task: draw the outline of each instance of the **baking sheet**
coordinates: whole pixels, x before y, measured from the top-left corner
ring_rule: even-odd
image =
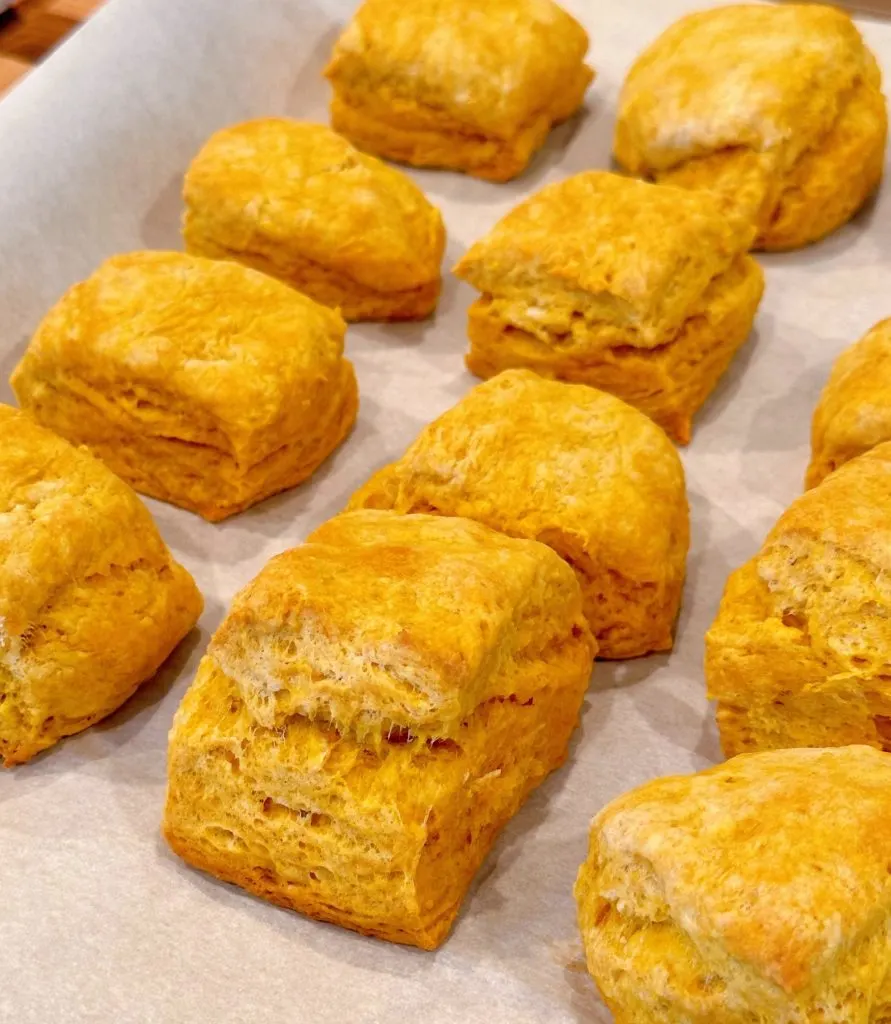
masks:
[[[692,512],[692,551],[676,650],[670,655],[597,666],[568,764],[539,790],[507,829],[480,873],[447,945],[435,954],[390,946],[284,912],[190,870],[168,852],[157,834],[164,793],[166,733],[201,652],[232,596],[274,554],[298,542],[342,505],[375,468],[400,454],[425,422],[452,404],[475,382],[463,369],[464,317],[473,292],[448,276],[436,319],[416,325],[350,327],[347,347],[360,379],[361,409],[354,435],[307,485],[215,527],[175,508],[149,502],[164,536],[203,590],[208,605],[200,624],[158,676],[112,718],[14,771],[0,774],[0,1021],[18,1024],[346,1022],[366,1024],[408,1018],[436,1024],[565,1024],[610,1021],[581,965],[571,890],[591,816],[611,797],[655,775],[701,769],[721,757],[701,674],[703,639],[728,572],[755,551],[769,526],[802,486],[811,411],[834,355],[890,311],[891,197],[890,189],[851,225],[805,252],[763,258],[768,285],[753,337],[699,417],[693,443],[684,453]],[[326,0],[115,0],[0,104],[0,398],[11,401],[6,380],[36,322],[62,291],[113,252],[142,247],[178,247],[179,185],[189,159],[212,130],[245,117],[282,113],[324,120],[327,91],[318,74],[352,3]],[[522,196],[573,171],[608,166],[613,110],[622,75],[639,49],[688,8],[689,0],[565,0],[592,33],[591,59],[599,72],[584,114],[556,130],[528,173],[511,185],[492,185],[450,173],[410,172],[446,216],[449,265]],[[866,37],[891,73],[891,26],[863,21]]]

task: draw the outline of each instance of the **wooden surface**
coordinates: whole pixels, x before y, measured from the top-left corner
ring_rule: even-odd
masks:
[[[11,10],[0,14],[0,93],[6,90],[83,22],[105,0],[22,0]]]

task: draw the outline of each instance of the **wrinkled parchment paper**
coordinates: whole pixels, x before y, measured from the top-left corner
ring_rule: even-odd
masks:
[[[169,853],[157,834],[164,793],[166,732],[203,648],[236,591],[274,554],[297,543],[333,513],[374,469],[400,454],[424,423],[455,402],[475,382],[462,367],[469,288],[448,276],[435,320],[417,325],[350,327],[347,348],[360,376],[361,410],[354,434],[309,483],[216,527],[176,508],[149,502],[167,542],[197,579],[208,604],[200,624],[154,681],[109,720],[60,745],[29,765],[0,775],[0,1022],[14,1024],[286,1024],[366,1024],[410,1020],[433,1024],[561,1024],[610,1021],[581,965],[571,891],[592,814],[613,796],[654,776],[703,768],[721,757],[701,671],[703,640],[728,572],[754,552],[777,515],[802,488],[811,411],[834,355],[891,311],[891,187],[856,222],[805,252],[763,258],[768,284],[753,336],[699,417],[693,443],[684,451],[693,521],[689,574],[674,654],[615,664],[598,664],[568,765],[541,787],[505,832],[479,875],[450,940],[435,954],[386,945],[277,909],[190,870]],[[143,247],[177,248],[182,171],[208,134],[229,122],[270,113],[324,119],[328,92],[319,72],[352,2],[336,0],[113,0],[74,39],[0,103],[0,401],[12,400],[5,381],[39,319],[61,292],[114,252]],[[608,165],[614,106],[622,76],[637,52],[688,7],[689,0],[564,0],[589,28],[597,76],[584,114],[556,130],[528,172],[516,183],[495,186],[450,173],[410,172],[446,215],[449,265],[523,195],[572,172]],[[891,75],[891,25],[863,22],[863,31]]]

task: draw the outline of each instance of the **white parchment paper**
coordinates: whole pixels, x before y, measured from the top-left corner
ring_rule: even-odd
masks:
[[[891,311],[891,188],[850,226],[805,252],[766,258],[767,288],[753,337],[697,420],[694,441],[684,452],[693,520],[689,575],[674,653],[596,668],[569,763],[537,792],[505,832],[471,890],[453,935],[435,955],[388,945],[276,909],[184,867],[159,840],[167,730],[203,649],[234,593],[274,554],[298,542],[333,513],[375,468],[400,454],[423,424],[454,403],[475,381],[464,371],[465,313],[473,292],[448,276],[436,318],[418,325],[350,327],[347,350],[359,373],[362,407],[354,434],[308,484],[216,527],[178,509],[150,501],[163,535],[206,594],[205,616],[159,676],[113,717],[17,770],[0,774],[0,1022],[153,1024],[422,1021],[426,1024],[565,1024],[610,1021],[581,965],[571,888],[585,851],[588,820],[608,799],[655,775],[700,769],[721,758],[701,672],[703,638],[729,571],[755,551],[771,523],[802,487],[811,411],[834,355]],[[0,400],[12,401],[6,381],[31,331],[61,292],[114,252],[144,247],[177,248],[180,179],[192,155],[213,130],[241,118],[280,113],[324,120],[328,93],[319,72],[352,3],[346,0],[113,0],[74,39],[0,103]],[[689,0],[564,0],[589,28],[597,76],[584,113],[557,131],[520,181],[496,186],[449,173],[410,172],[443,211],[449,233],[448,266],[522,196],[571,172],[608,165],[614,106],[622,76],[638,51],[689,6]],[[891,25],[862,22],[864,33],[891,75]]]

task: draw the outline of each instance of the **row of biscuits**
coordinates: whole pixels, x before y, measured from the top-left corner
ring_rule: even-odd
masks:
[[[499,533],[550,548],[568,565],[593,649],[603,657],[626,658],[670,648],[684,580],[689,528],[683,469],[676,450],[658,425],[617,398],[588,387],[548,381],[528,371],[508,371],[479,386],[427,428],[399,461],[380,471],[353,496],[349,509],[467,518]],[[147,512],[124,481],[106,466],[104,441],[77,449],[24,412],[3,407],[3,437],[4,563],[10,581],[4,590],[3,636],[10,662],[0,701],[0,747],[8,764],[17,763],[114,710],[163,660],[200,614],[201,605],[188,574],[172,561]],[[124,595],[137,599],[154,659],[133,674],[91,656],[118,657],[106,644],[103,622],[112,612],[102,604]],[[61,646],[49,655],[70,660],[71,679],[53,678],[47,689],[27,662],[45,635]],[[149,471],[154,465],[129,435],[113,434],[117,456]],[[170,585],[179,596],[174,628],[150,603]],[[154,406],[142,425],[148,439],[153,421],[168,430],[176,408]],[[284,688],[266,684],[270,715],[291,712]],[[85,364],[96,358],[95,337],[73,337]],[[42,619],[43,613],[77,617],[85,608],[99,617],[66,624]],[[116,704],[90,682],[94,672],[115,689]],[[204,483],[205,466],[193,459],[189,477]],[[58,588],[68,577],[91,585],[85,590]],[[115,393],[146,394],[140,382],[130,382]],[[243,376],[243,364],[231,358],[225,372]],[[76,394],[90,397],[86,382],[72,381]],[[244,386],[246,403],[259,401],[249,382]],[[200,458],[208,459],[206,441],[194,441]],[[195,415],[192,436],[205,424]],[[390,626],[399,634],[400,619],[391,616]],[[33,599],[23,599],[24,587],[34,588]],[[63,697],[82,713],[55,702]],[[258,714],[258,720],[270,727],[274,720]],[[188,391],[181,398],[200,408]],[[131,592],[137,582],[147,593]],[[121,367],[102,365],[106,374]]]
[[[499,827],[543,774],[560,763],[583,695],[593,649],[572,575],[543,545],[512,540],[458,518],[352,512],[325,524],[304,546],[277,558],[236,600],[179,712],[171,740],[166,832],[173,846],[192,863],[289,907],[387,938],[434,947],[446,934],[468,883]],[[690,779],[657,781],[603,810],[594,824],[591,855],[579,879],[580,916],[591,969],[619,1020],[676,1020],[700,1006],[712,1021],[738,1021],[760,1004],[768,1021],[792,1007],[809,1014],[832,999],[849,1014],[847,983],[878,1001],[885,965],[875,911],[887,894],[887,768],[867,749],[755,755]],[[116,619],[130,607],[130,578],[101,568],[86,577],[94,589],[56,596],[49,620],[24,629],[17,655],[35,694],[76,654],[80,670],[109,667],[90,662],[89,638],[106,653],[109,614],[102,592],[110,575]],[[98,498],[58,484],[63,474],[95,477],[115,496],[128,490],[86,453],[75,451],[17,413],[5,411],[33,468],[34,444],[54,471],[29,484],[44,504],[39,540],[65,545],[96,530]],[[157,575],[180,588],[173,642],[201,609],[194,592],[165,558]],[[865,454],[808,494],[815,498],[833,482],[854,501],[861,491],[843,484],[871,456]],[[727,874],[742,841],[763,851]],[[69,673],[50,700],[77,694],[81,681]],[[126,521],[130,564],[150,561],[132,547],[133,523]],[[78,626],[74,651],[63,642],[74,610]],[[840,916],[838,937],[820,925],[832,912]],[[79,523],[86,508],[95,522]]]
[[[887,926],[891,893],[888,871],[888,766],[880,753],[855,747],[832,751],[794,751],[756,756],[693,778],[652,783],[602,812],[592,830],[591,852],[577,887],[589,965],[619,1022],[880,1021],[889,1013]],[[848,219],[882,174],[886,118],[878,69],[845,15],[825,9],[734,7],[691,16],[670,29],[633,68],[620,101],[615,153],[631,171],[690,188],[709,187],[732,195],[756,227],[756,247],[782,250],[819,237]],[[841,472],[828,491],[803,500],[782,519],[761,557],[730,586],[710,642],[709,666],[718,660],[739,704],[763,697],[759,707],[744,707],[732,729],[730,708],[718,706],[726,749],[863,739],[883,747],[888,730],[882,691],[884,644],[887,481],[880,447],[874,457]],[[876,365],[865,350],[837,369],[815,418],[811,483],[883,438],[882,381],[871,379]],[[353,33],[351,44],[372,66],[394,53],[376,41],[371,17]],[[361,141],[379,153],[392,143],[378,123],[397,113],[378,102],[376,130]],[[487,335],[499,355],[510,351],[511,334],[496,326]],[[552,355],[536,337],[545,366]]]
[[[802,197],[819,200],[820,216],[842,202],[849,215],[879,180],[886,117],[873,61],[849,19],[823,8],[755,8],[708,11],[678,23],[642,56],[627,80],[616,136],[616,152],[637,148],[632,168],[661,180],[689,179],[689,163],[714,165],[699,139],[695,161],[671,144],[681,112],[720,139],[721,187],[688,194],[591,171],[547,188],[521,205],[467,253],[455,270],[482,292],[470,310],[468,367],[484,378],[509,367],[526,367],[550,377],[600,386],[641,407],[681,443],[689,440],[691,419],[747,335],[763,288],[761,271],[744,253],[766,227],[739,198],[757,195],[758,216],[769,213],[771,225],[816,212]],[[191,253],[242,262],[285,281],[319,301],[337,306],[349,318],[397,319],[427,315],[435,304],[445,235],[440,215],[406,177],[358,151],[323,127],[268,118],[219,132],[205,146],[186,175],[184,237]],[[401,95],[399,70],[415,45],[413,87],[445,99],[464,50],[477,57],[500,19],[574,44],[549,53],[553,75],[535,66],[542,81],[554,83],[575,73],[588,41],[573,20],[549,4],[498,3],[483,21],[482,38],[456,24],[430,26],[440,0],[420,4],[394,22],[388,0],[365,2],[336,48],[329,73],[339,91],[334,108],[364,109],[354,85],[386,81],[382,95],[399,110],[401,129],[421,131],[424,117]],[[242,473],[229,480],[246,493],[204,512],[217,519],[305,477],[316,459],[296,475],[280,466],[292,453],[278,452],[278,465],[265,465],[272,453],[226,438]],[[64,353],[44,351],[37,339],[17,377],[21,400],[58,419],[56,430],[79,431],[81,418],[58,409],[58,382],[48,379],[65,373]],[[807,82],[831,57],[837,82],[821,83],[819,118],[829,155],[789,120],[796,110],[796,82],[776,80],[775,48],[788,51]],[[740,125],[716,123],[708,89],[689,96],[691,66],[702,76],[745,86],[753,111],[744,111]],[[745,28],[753,45],[770,33],[772,62],[750,52],[740,64],[741,84],[714,63],[701,68],[701,52],[725,56],[733,27]],[[880,161],[866,188],[852,194],[840,173],[832,175],[833,198],[820,157],[838,162],[833,133],[845,136],[845,160],[858,156],[858,173]],[[732,134],[756,114],[772,126],[778,140],[757,157]],[[177,501],[176,481],[141,480],[146,493]],[[518,74],[511,103],[528,114],[528,83]],[[850,91],[867,95],[872,120],[851,113]],[[56,321],[78,311],[81,295],[74,292],[56,311]],[[479,97],[481,65],[475,60],[466,94]],[[667,136],[643,159],[656,119]],[[850,145],[854,136],[870,146],[869,159]],[[349,426],[348,400],[338,434],[335,445]],[[146,274],[145,291],[164,286]],[[196,496],[184,494],[178,500],[195,509]],[[130,456],[129,479],[141,475]],[[498,58],[498,49],[486,50],[486,62]],[[256,480],[244,479],[247,462]],[[729,152],[735,171],[724,167]]]
[[[275,559],[235,601],[182,705],[171,738],[166,835],[186,860],[279,903],[369,933],[430,948],[443,941],[473,874],[500,828],[536,784],[564,759],[594,651],[616,658],[670,646],[688,540],[686,501],[678,456],[655,425],[610,396],[512,370],[479,387],[353,497],[352,510],[324,525],[306,544]],[[844,221],[877,183],[876,142],[884,146],[884,106],[859,37],[826,9],[795,13],[768,29],[805,56],[805,80],[833,99],[799,120],[815,131],[790,139],[780,110],[760,153],[726,143],[727,95],[718,103],[724,122],[682,156],[675,139],[635,171],[690,187],[720,185],[735,201],[600,175],[579,175],[524,203],[461,262],[483,295],[471,313],[471,368],[487,377],[513,365],[602,387],[637,404],[682,441],[691,417],[747,333],[760,295],[761,275],[746,249],[795,245]],[[624,806],[601,812],[577,891],[591,969],[619,1020],[778,1020],[794,996],[796,1019],[851,1019],[850,990],[873,1016],[881,1002],[882,936],[872,925],[884,891],[880,755],[854,749],[719,768],[714,782],[655,783],[644,814],[629,822]],[[88,444],[137,487],[218,519],[304,478],[341,439],[355,416],[355,387],[337,315],[288,299],[266,278],[170,254],[139,255],[102,268],[27,355],[16,378],[36,414],[67,436],[90,429]],[[433,280],[413,277],[411,251],[442,254],[443,229],[429,203],[403,222],[377,216],[398,187],[393,178],[346,233],[324,233],[364,190],[365,157],[344,155],[344,191],[326,208],[326,187],[294,217],[249,181],[258,150],[239,169],[248,191],[227,208],[225,177],[191,205],[185,230],[189,248],[259,268],[361,316],[422,316],[436,301],[439,256]],[[34,595],[35,622],[3,636],[13,651],[18,688],[0,702],[14,731],[26,719],[43,746],[110,711],[109,700],[86,713],[81,703],[109,616],[99,599],[111,578],[116,602],[146,569],[181,586],[174,622],[145,613],[135,620],[151,653],[111,699],[124,699],[198,616],[200,601],[160,542],[156,553],[73,567],[87,592]],[[391,156],[423,164],[460,151],[493,177],[547,131],[561,100],[509,137],[472,138],[442,120],[441,96],[413,76],[409,105],[376,46],[415,46],[425,33],[394,33],[395,5],[370,0],[344,37],[346,79],[333,108],[366,147],[393,145]],[[793,532],[803,607],[766,579],[781,621],[813,647],[810,594],[842,576],[834,531],[853,516],[873,543],[882,524],[880,470],[866,513],[841,501],[865,455],[822,484],[773,559],[781,571]],[[778,827],[800,853],[847,867],[860,855],[864,895],[818,879],[819,865],[795,888],[779,866],[774,890],[765,885],[763,853],[723,891],[737,847],[724,826],[730,820],[752,835],[777,804],[790,812],[820,804],[846,823],[841,837]],[[720,60],[734,31],[713,12],[689,21],[667,50],[702,65],[704,37]],[[9,507],[57,533],[59,477],[20,480]],[[101,510],[89,495],[71,506],[72,523],[86,523],[60,551],[71,559],[103,550]],[[385,272],[342,242],[382,227],[383,251],[395,236],[397,255]],[[670,134],[673,120],[650,102],[672,92],[642,75],[636,116]],[[811,577],[801,526],[833,534],[830,569]],[[273,343],[256,352],[238,306],[251,288]],[[271,352],[306,320],[314,340],[304,355]],[[291,472],[322,393],[326,409],[297,478]],[[55,658],[70,664],[64,707],[47,684]],[[765,898],[739,935],[727,903]],[[8,414],[34,445],[64,444],[17,414]],[[767,17],[737,7],[736,25],[763,39]],[[34,563],[51,582],[59,552],[27,547]],[[226,294],[225,329],[196,337],[195,323],[215,316]],[[262,248],[243,209],[287,245]],[[112,311],[98,351],[89,344],[97,311]],[[238,238],[213,236],[216,212],[232,216]],[[492,18],[547,6],[492,3]],[[310,379],[318,387],[292,404],[287,387]],[[833,912],[841,919],[839,940],[819,926]],[[179,295],[152,324],[158,295]],[[843,965],[829,983],[812,962]],[[286,249],[300,224],[308,227],[299,252]],[[274,153],[285,132],[273,127],[263,151]],[[873,635],[845,654],[857,666]],[[325,255],[339,244],[345,263],[328,267]],[[452,52],[434,67],[461,74]],[[112,344],[132,322],[134,346]],[[881,593],[862,605],[880,621]],[[759,216],[739,217],[741,194]],[[777,908],[793,930],[770,927]],[[36,692],[44,702],[33,717],[26,701]],[[96,589],[96,619],[81,616]],[[738,680],[751,680],[745,647]],[[826,83],[824,58],[839,72]],[[239,141],[222,165],[237,164]]]
[[[848,15],[823,5],[740,5],[700,11],[677,21],[640,55],[628,74],[619,97],[614,146],[617,161],[632,174],[690,189],[707,189],[730,197],[753,227],[755,246],[765,249],[790,249],[816,240],[847,221],[876,187],[882,176],[887,120],[879,67]],[[550,0],[490,0],[482,17],[474,0],[365,0],[336,44],[325,74],[333,85],[332,126],[364,151],[418,167],[446,167],[500,182],[522,172],[551,127],[579,109],[594,73],[583,63],[589,41],[581,25]]]
[[[377,797],[398,801],[393,820],[423,822],[406,857],[440,854],[427,845],[430,806],[399,804],[400,778],[429,765],[449,766],[448,779],[467,781],[469,760],[456,769],[452,759],[471,750],[486,751],[481,777],[506,781],[503,759],[526,753],[492,741],[491,703],[512,709],[547,706],[536,686],[570,684],[576,699],[564,694],[558,705],[567,716],[548,755],[526,751],[541,773],[561,762],[585,686],[593,651],[628,655],[628,642],[667,646],[680,592],[687,527],[682,471],[674,449],[655,425],[620,401],[592,389],[549,382],[525,371],[510,371],[483,385],[425,430],[403,458],[355,494],[351,507],[384,507],[407,515],[349,512],[323,527],[305,546],[279,557],[240,595],[216,636],[172,736],[167,834],[175,848],[192,862],[284,904],[376,934],[435,946],[446,934],[470,877],[510,810],[478,823],[466,860],[433,921],[419,910],[410,927],[407,907],[426,883],[406,872],[398,928],[382,911],[356,910],[375,865],[308,863],[305,828],[322,846],[348,828],[332,810],[348,797],[337,772],[364,769],[364,828],[379,835]],[[19,727],[31,716],[30,733],[44,747],[60,735],[47,726],[82,728],[123,701],[197,618],[201,600],[165,561],[161,572],[192,594],[174,634],[157,625],[161,654],[119,691],[116,702],[88,709],[83,676],[58,677],[55,663],[77,654],[80,673],[115,675],[105,663],[88,660],[100,649],[109,658],[102,587],[111,584],[117,614],[133,583],[107,569],[73,570],[97,589],[54,599],[55,622],[29,621],[15,638],[27,692],[5,691],[3,707]],[[40,537],[29,535],[30,557],[58,558],[36,543],[44,537],[86,556],[101,543],[95,501],[75,491],[62,511],[48,503],[37,513],[47,521]],[[5,409],[9,428],[22,438],[10,480],[51,452],[51,464],[65,467],[57,452],[123,495],[128,489],[82,451],[76,451],[17,413]],[[866,515],[863,486],[847,488],[845,479],[881,460],[885,445],[853,461],[805,496],[801,520],[813,534],[822,528],[819,510],[827,487],[849,498],[840,521]],[[540,776],[530,766],[492,806],[514,808]],[[513,571],[523,552],[550,572],[536,608],[528,608],[539,577]],[[580,588],[543,546],[497,540],[501,533],[545,539],[574,569]],[[56,475],[27,483],[44,500],[59,488]],[[473,710],[486,711],[485,744],[472,741]],[[318,759],[291,778],[295,746]],[[436,835],[454,837],[454,821],[441,813]],[[743,665],[740,685],[770,677]],[[536,736],[510,718],[504,736]],[[888,482],[866,527],[874,536]],[[840,594],[826,614],[831,625],[849,626],[838,617]],[[489,545],[501,551],[490,574],[483,573]],[[78,631],[63,626],[86,608],[98,617],[78,620]],[[436,774],[432,792],[459,795]],[[625,536],[611,528],[621,509],[627,522]],[[114,523],[134,545],[132,521]],[[127,563],[142,568],[147,556],[136,549]],[[588,542],[588,549],[566,550],[567,538]],[[5,735],[4,753],[16,760],[16,745]],[[323,787],[337,784],[339,796],[329,803]],[[129,513],[148,516],[131,494]],[[43,572],[45,589],[54,590],[55,576]],[[666,522],[664,512],[673,502],[677,518]],[[433,619],[437,643],[423,632]],[[465,516],[501,531],[472,527]],[[19,510],[25,496],[19,491],[10,504]],[[652,566],[662,566],[663,580],[653,580]],[[348,893],[343,879],[360,879]],[[462,804],[447,814],[470,814]],[[414,781],[405,792],[419,797]]]
[[[791,82],[768,78],[774,100],[778,90],[784,103],[770,114],[792,155],[806,147],[807,183],[802,168],[778,144],[752,168],[747,148],[745,181],[723,169],[724,199],[701,193],[686,195],[592,172],[549,187],[516,209],[455,268],[483,293],[470,310],[468,366],[484,378],[505,368],[525,366],[545,375],[600,386],[643,408],[680,443],[689,440],[691,418],[747,335],[763,284],[759,268],[743,254],[764,226],[740,210],[740,195],[769,193],[812,217],[816,207],[800,210],[803,195],[819,201],[820,216],[843,199],[829,195],[825,168],[814,168],[813,135],[788,137],[796,99]],[[241,261],[279,278],[320,301],[338,306],[349,319],[371,317],[394,319],[427,315],[437,299],[444,232],[440,215],[406,177],[358,151],[322,126],[267,119],[218,132],[205,146],[186,175],[184,236],[190,252]],[[800,74],[816,75],[828,53],[843,80],[821,88],[822,103],[845,123],[829,127],[846,138],[848,166],[867,169],[884,150],[884,109],[868,52],[848,19],[824,8],[745,8],[707,12],[682,21],[641,58],[627,83],[617,133],[617,151],[652,134],[640,126],[656,118],[671,137],[694,57],[717,40],[726,48],[737,20],[742,19],[754,43],[770,31],[772,46],[788,49]],[[341,42],[335,58],[392,71],[384,6],[372,2],[364,5]],[[233,480],[246,494],[204,512],[217,519],[302,478],[263,464],[271,453],[243,446],[232,454],[263,480]],[[854,82],[856,94],[868,93],[873,119],[853,118],[841,86]],[[758,83],[777,66],[749,53],[738,72]],[[851,192],[840,172],[830,182],[853,210],[878,180],[870,171],[869,188]],[[32,346],[33,376],[65,371],[54,354],[41,361],[39,343]],[[724,141],[721,160],[739,141],[707,111],[697,112]],[[142,488],[157,496],[177,501],[175,481],[143,480]],[[768,173],[784,163],[797,168],[794,184],[781,177],[768,186]],[[446,38],[472,50],[481,41],[450,29]],[[396,23],[406,30],[423,14],[424,3]],[[748,88],[752,111],[761,117],[764,96]],[[870,159],[850,148],[854,136],[870,147]],[[554,14],[547,30],[562,33],[567,23]],[[516,3],[497,8],[517,19],[524,6]],[[654,155],[649,176],[674,181],[675,170],[657,175]],[[23,393],[32,381],[24,368],[20,376]],[[717,64],[699,72],[717,78]],[[56,402],[45,402],[44,415],[50,417]],[[425,75],[444,70],[435,60]],[[149,276],[144,288],[164,287]],[[364,43],[346,60],[357,37]],[[788,208],[770,221],[791,218]],[[196,508],[188,493],[180,501]],[[68,416],[70,432],[80,421]],[[340,432],[348,429],[348,408]]]
[[[682,444],[690,440],[691,419],[748,335],[763,288],[763,273],[748,253],[755,230],[728,199],[644,183],[593,170],[548,186],[522,203],[465,254],[453,271],[482,294],[469,310],[467,368],[484,379],[507,368],[525,367],[555,379],[585,383],[607,390],[642,408]],[[284,281],[317,301],[337,307],[347,320],[416,318],[428,315],[436,305],[445,235],[440,214],[405,176],[356,150],[323,126],[281,119],[264,119],[221,130],[209,140],[186,173],[184,235],[187,251],[200,256],[234,260]]]
[[[207,146],[228,153],[233,139],[260,135],[288,189],[279,191],[269,174],[240,194],[230,189],[231,169],[202,191],[219,221],[233,193],[238,209],[263,207],[263,232],[287,234],[292,248],[271,268],[258,239],[248,242],[253,254],[217,245],[196,238],[193,170],[186,178],[185,240],[192,255],[148,252],[115,257],[65,295],[39,327],[11,381],[21,403],[64,437],[99,448],[110,465],[143,492],[197,511],[215,521],[303,480],[348,432],[357,409],[353,373],[342,357],[345,326],[339,314],[309,300],[330,303],[353,318],[375,312],[393,319],[427,312],[438,291],[444,232],[438,212],[406,180],[403,194],[391,188],[382,165],[371,173],[363,163],[358,186],[351,165],[323,172],[303,159],[320,155],[319,139],[351,160],[361,155],[322,127],[277,119],[227,129]],[[724,199],[591,170],[546,187],[512,211],[466,253],[454,270],[482,293],[469,309],[467,367],[484,379],[509,368],[526,368],[556,380],[586,384],[611,392],[648,414],[679,443],[689,442],[692,419],[748,336],[763,290],[763,272],[747,251],[754,231]],[[302,408],[326,406],[329,423],[320,423],[299,472],[294,469],[295,452],[278,447],[279,438],[293,436]],[[214,454],[219,494],[207,493],[188,465],[197,451],[173,444],[176,439]],[[410,288],[403,266],[424,272],[426,283]],[[194,324],[203,314],[215,338],[199,337]],[[354,282],[364,276],[379,282],[376,296]],[[209,409],[205,425],[187,421],[197,407]],[[225,360],[232,354],[252,368],[246,375]],[[308,336],[303,347],[288,342],[295,331]],[[275,277],[299,290],[288,297]],[[399,283],[393,292],[379,290],[383,280]],[[278,209],[286,193],[294,209]],[[237,403],[229,412],[224,403],[231,394]],[[243,223],[243,236],[260,229]],[[267,166],[251,148],[251,161]],[[341,273],[350,262],[350,285]]]
[[[146,252],[114,257],[64,295],[38,328],[11,380],[20,403],[46,425],[73,442],[87,445],[138,490],[218,521],[307,478],[349,432],[357,412],[357,387],[351,364],[343,358],[345,325],[339,313],[243,264],[243,250],[237,262],[179,253]],[[585,172],[546,188],[517,208],[466,253],[456,270],[483,293],[470,309],[470,366],[485,378],[517,364],[554,379],[584,383],[611,392],[643,410],[680,442],[689,440],[691,419],[748,335],[763,288],[762,270],[746,251],[753,232],[721,199],[627,179],[604,172]],[[416,250],[437,291],[443,230],[440,216],[405,179],[404,194],[393,189],[382,165],[371,170],[349,146],[322,127],[277,120],[254,122],[214,138],[194,166],[212,165],[206,154],[261,134],[277,175],[287,179],[294,210],[276,210],[283,193],[269,176],[236,195],[239,210],[265,196],[266,231],[290,232],[292,261],[298,251],[314,253],[313,267],[327,275],[321,295],[318,275],[308,282],[306,262],[286,282],[348,308],[353,316],[368,310],[369,294],[334,279],[349,257],[352,277],[397,280],[396,270]],[[189,248],[224,255],[207,244],[196,246],[192,170],[187,177],[185,235]],[[386,294],[390,317],[409,315],[407,303],[404,274],[398,291]],[[327,146],[349,161],[326,174],[306,159],[328,158]],[[206,183],[207,207],[222,217],[227,203]],[[410,222],[429,239],[429,246],[404,226]],[[306,229],[298,244],[291,225],[295,220]],[[254,149],[249,147],[251,162],[268,168]],[[359,231],[364,215],[378,228]],[[329,214],[332,195],[341,221]]]
[[[580,923],[589,970],[617,1021],[639,1024],[705,1021],[716,1024],[786,1021],[880,1022],[891,1009],[888,921],[891,914],[891,834],[887,831],[891,804],[891,591],[891,433],[887,428],[887,322],[882,322],[838,359],[815,412],[808,489],[781,516],[755,557],[730,575],[716,620],[707,633],[705,671],[727,763],[693,776],[654,780],[615,800],[592,823],[589,852],[575,885]]]
[[[888,766],[871,750],[783,753],[707,773],[700,779],[657,782],[602,812],[592,831],[591,856],[580,874],[577,892],[589,966],[619,1022],[881,1020],[888,1007],[886,927],[889,892],[887,857]],[[692,16],[676,25],[634,66],[621,99],[615,149],[621,163],[634,172],[690,188],[709,187],[730,194],[755,226],[757,248],[782,249],[805,243],[844,223],[874,187],[882,173],[886,117],[877,68],[844,15],[824,9],[736,7]],[[506,317],[483,333],[486,320],[471,321],[471,341],[483,340],[471,369],[478,373],[491,353],[507,360],[488,372],[512,365],[553,366],[555,345],[575,332],[536,330]],[[869,448],[870,427],[881,438],[881,413],[854,403],[844,413],[824,412],[827,433]],[[833,541],[850,515],[869,519],[861,535],[882,524],[881,500],[864,516],[855,497],[826,518]],[[739,689],[755,681],[742,628],[735,679]],[[373,22],[357,48],[371,65],[389,54],[374,47]],[[392,142],[377,126],[360,143],[382,154]],[[567,218],[542,227],[539,243],[551,232],[563,232],[575,213],[567,203]],[[515,337],[538,363],[513,362]],[[775,719],[783,720],[785,691],[771,693]],[[551,316],[525,296],[515,306]],[[814,424],[814,462],[820,447],[820,410]],[[796,522],[822,522],[817,505]],[[759,667],[782,671],[783,660],[767,658]],[[827,724],[840,742],[837,718]],[[759,843],[746,859],[745,841]],[[846,592],[830,611],[842,612]],[[857,495],[857,480],[845,483]]]

